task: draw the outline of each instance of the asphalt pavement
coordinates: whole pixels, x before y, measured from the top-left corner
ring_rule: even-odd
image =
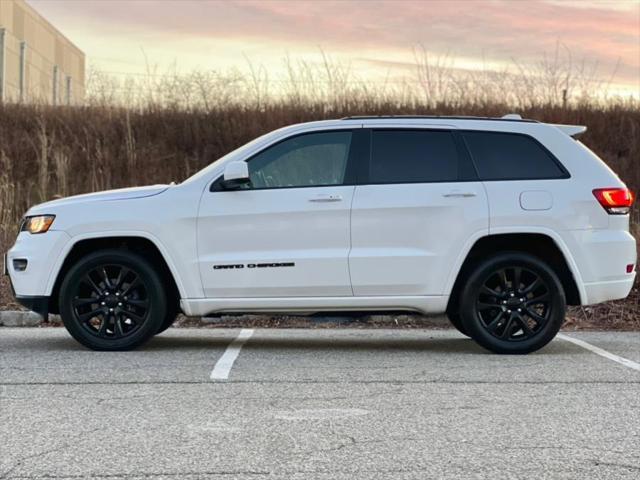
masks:
[[[0,478],[330,479],[438,479],[442,478],[611,479],[640,479],[640,368],[640,332],[567,332],[540,351],[526,356],[500,356],[488,353],[454,330],[302,329],[240,329],[170,329],[139,350],[123,353],[90,352],[75,343],[62,328],[0,328]],[[579,346],[568,339],[587,342]]]

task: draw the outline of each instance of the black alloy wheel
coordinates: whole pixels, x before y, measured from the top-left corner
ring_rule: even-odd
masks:
[[[73,309],[76,319],[90,333],[102,338],[120,338],[133,334],[147,319],[149,312],[149,301],[147,289],[137,273],[124,265],[112,264],[105,264],[88,271],[77,284],[76,293],[73,300]]]
[[[147,340],[158,331],[165,318],[167,306],[163,285],[158,274],[144,258],[125,250],[111,250],[94,253],[82,258],[70,269],[63,281],[60,291],[60,307],[64,324],[74,338],[87,347],[98,350],[126,350],[134,348]]]
[[[471,274],[463,290],[461,310],[461,317],[464,328],[474,340],[486,348],[497,353],[528,353],[536,350],[547,344],[558,332],[564,319],[566,304],[563,287],[554,271],[540,259],[524,253],[512,252],[497,255],[480,264]]]
[[[476,300],[476,307],[481,324],[490,333],[497,338],[509,341],[521,341],[530,338],[540,331],[549,320],[551,309],[551,297],[548,285],[541,279],[539,275],[528,269],[518,266],[502,268],[490,274],[482,286]]]

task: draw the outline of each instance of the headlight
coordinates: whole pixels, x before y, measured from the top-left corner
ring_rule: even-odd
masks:
[[[21,227],[21,231],[26,231],[32,234],[38,234],[47,232],[55,219],[55,215],[39,215],[37,216],[33,216],[25,217]]]

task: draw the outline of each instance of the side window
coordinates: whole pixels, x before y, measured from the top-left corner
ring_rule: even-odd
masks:
[[[351,131],[335,131],[304,134],[283,141],[259,153],[248,161],[251,188],[258,189],[340,185],[344,182],[352,135]]]
[[[463,135],[479,174],[480,180],[512,180],[564,178],[566,175],[551,154],[532,138],[526,135],[495,132],[479,132],[465,131]]]
[[[372,130],[372,148],[369,175],[369,183],[412,183],[457,181],[458,177],[459,161],[456,145],[452,133],[447,131],[409,130]]]

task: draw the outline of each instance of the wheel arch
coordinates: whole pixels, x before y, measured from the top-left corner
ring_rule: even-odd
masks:
[[[516,251],[533,255],[548,264],[558,276],[565,291],[567,305],[581,305],[585,294],[580,287],[582,283],[574,261],[564,243],[556,235],[545,232],[511,232],[491,234],[477,238],[461,260],[454,279],[448,284],[450,294],[446,312],[455,312],[464,280],[477,263],[488,255],[505,251]]]
[[[49,313],[59,313],[58,299],[60,286],[66,273],[77,260],[88,253],[106,249],[126,249],[144,257],[157,267],[167,287],[169,298],[176,302],[179,309],[180,299],[184,297],[184,291],[174,266],[166,252],[155,238],[143,234],[134,233],[130,234],[99,235],[84,237],[79,237],[69,244],[61,256],[57,266],[52,273],[49,282],[48,292],[50,292],[49,303]]]

